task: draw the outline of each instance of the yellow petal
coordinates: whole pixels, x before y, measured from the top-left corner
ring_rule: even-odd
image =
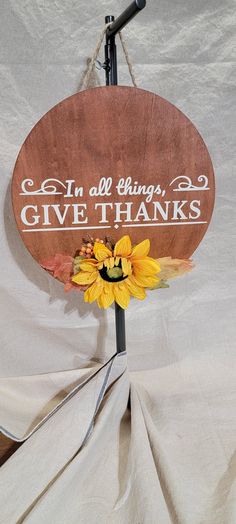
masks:
[[[160,265],[153,259],[149,257],[145,257],[147,258],[141,259],[133,260],[133,264],[134,272],[136,273],[137,271],[141,273],[145,276],[154,275],[160,272]]]
[[[91,303],[97,299],[100,295],[102,293],[103,287],[103,283],[102,279],[98,277],[96,281],[85,291],[84,296],[84,301],[87,302]]]
[[[79,266],[82,271],[88,272],[92,272],[96,270],[96,266],[97,262],[92,259],[91,258],[91,262],[90,260],[80,262]]]
[[[126,257],[130,255],[132,249],[130,237],[128,235],[124,235],[116,244],[114,250],[114,256],[121,256]]]
[[[126,287],[124,282],[120,282],[122,283],[113,284],[114,288],[114,294],[115,300],[121,308],[125,309],[128,307],[130,299],[130,294],[127,288]]]
[[[120,257],[116,257],[115,260],[115,266],[118,266],[120,262]]]
[[[108,270],[110,267],[110,258],[108,258],[104,260],[103,264]]]
[[[131,262],[125,258],[123,258],[121,259],[122,263],[122,267],[123,275],[126,276],[131,274],[132,272],[131,266]]]
[[[108,282],[104,281],[103,286],[103,290],[97,300],[98,306],[105,309],[109,307],[114,301],[113,284]]]
[[[112,253],[105,245],[98,242],[95,242],[93,250],[95,256],[98,261],[102,261],[106,259],[107,258],[112,256]]]
[[[132,295],[136,298],[142,300],[147,296],[143,287],[138,286],[132,278],[133,277],[130,277],[125,280],[125,284],[129,291],[131,295]]]
[[[160,280],[158,277],[152,276],[145,276],[142,274],[134,274],[131,276],[133,276],[135,283],[139,286],[146,288],[151,288],[155,286],[159,281]]]
[[[93,283],[96,279],[98,275],[98,273],[99,272],[95,271],[92,273],[81,271],[80,272],[73,276],[71,280],[77,284],[82,285],[88,285]]]
[[[101,294],[97,299],[97,304],[100,309],[104,308],[103,307],[101,300]]]
[[[143,258],[147,256],[150,250],[150,241],[147,239],[146,239],[134,247],[131,254],[131,259],[136,258]]]

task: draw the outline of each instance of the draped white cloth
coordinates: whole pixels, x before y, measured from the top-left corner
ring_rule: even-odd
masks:
[[[235,32],[236,11],[233,0],[200,2],[180,0],[176,2],[149,0],[146,8],[124,31],[139,86],[157,93],[173,103],[189,117],[199,130],[209,149],[215,170],[217,196],[213,220],[205,237],[194,256],[196,267],[192,273],[172,283],[170,289],[149,294],[145,302],[132,301],[126,315],[128,369],[125,354],[114,358],[114,309],[105,312],[83,303],[82,297],[74,293],[65,295],[61,285],[40,269],[25,249],[18,235],[11,209],[10,185],[13,166],[21,144],[33,126],[45,112],[64,98],[78,91],[80,79],[107,14],[118,15],[128,4],[127,0],[33,1],[10,0],[1,4],[0,59],[0,147],[1,183],[0,202],[3,218],[0,222],[0,286],[1,290],[0,311],[1,341],[0,374],[0,424],[3,432],[19,441],[33,433],[0,470],[0,524],[13,524],[17,522],[103,524],[236,524],[236,420],[235,311],[236,307],[235,250]],[[131,83],[123,56],[118,46],[120,84]],[[103,72],[96,71],[100,84],[104,84]]]
[[[206,359],[202,358],[196,363],[191,359],[156,370],[148,370],[140,372],[127,372],[126,353],[113,356],[105,365],[65,373],[64,377],[52,374],[37,376],[32,386],[32,379],[9,381],[4,397],[11,404],[13,396],[19,412],[18,419],[5,408],[5,420],[12,433],[21,437],[33,430],[39,422],[33,419],[33,412],[40,412],[47,417],[43,424],[5,464],[1,469],[0,482],[1,523],[39,522],[64,524],[69,523],[142,523],[221,524],[225,522],[234,524],[236,519],[235,440],[236,414],[232,407],[236,399],[235,372],[227,368],[221,359],[216,360],[213,371],[206,367]],[[53,414],[49,412],[57,400],[61,405]],[[27,421],[25,417],[25,401],[29,407]],[[43,396],[47,412],[40,407]]]

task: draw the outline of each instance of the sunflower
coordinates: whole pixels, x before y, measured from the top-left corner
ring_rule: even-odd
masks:
[[[84,301],[91,303],[96,300],[99,308],[108,308],[114,301],[120,305],[123,309],[127,309],[130,299],[130,295],[142,300],[146,297],[145,288],[153,288],[159,281],[157,275],[160,271],[160,266],[157,261],[152,258],[147,256],[150,249],[150,240],[145,240],[132,248],[130,237],[125,235],[115,244],[114,249],[109,249],[106,245],[99,242],[95,242],[93,250],[94,257],[80,262],[79,268],[79,272],[72,277],[72,281],[78,285],[89,286],[84,294]]]

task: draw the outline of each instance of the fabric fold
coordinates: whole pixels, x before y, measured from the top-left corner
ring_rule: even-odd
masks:
[[[0,484],[0,500],[2,509],[0,517],[0,523],[11,523],[22,522],[26,516],[52,488],[57,479],[64,478],[67,469],[83,449],[92,433],[94,422],[105,394],[110,387],[124,372],[126,368],[126,353],[114,356],[94,374],[90,379],[83,383],[83,387],[77,386],[67,397],[67,401],[60,404],[60,409],[56,409],[30,437],[16,453],[1,467]],[[20,486],[17,478],[17,471],[20,471],[21,481]],[[4,500],[8,500],[8,504],[3,504],[2,495]]]
[[[16,442],[23,442],[28,438],[59,409],[81,389],[98,373],[110,363],[114,358],[113,356],[109,361],[104,364],[98,364],[91,362],[86,368],[22,377],[13,377],[0,379],[0,394],[1,398],[0,409],[0,432]]]
[[[113,357],[46,420],[0,469],[0,524],[19,524],[23,522],[50,524],[56,520],[57,524],[124,524],[214,524],[235,524],[235,452],[229,454],[228,446],[235,450],[235,441],[231,441],[232,411],[227,408],[235,397],[235,385],[234,374],[230,369],[224,377],[230,395],[223,395],[226,386],[221,382],[222,394],[215,396],[215,385],[222,381],[222,361],[215,359],[215,365],[209,378],[208,369],[205,365],[205,357],[194,367],[191,358],[157,369],[138,372],[128,372],[125,353]]]

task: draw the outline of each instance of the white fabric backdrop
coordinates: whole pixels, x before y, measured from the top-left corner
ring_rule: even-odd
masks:
[[[205,237],[194,256],[196,267],[192,273],[172,283],[170,289],[151,294],[144,304],[133,301],[126,314],[127,330],[128,365],[134,382],[137,373],[149,399],[160,417],[162,430],[161,447],[168,460],[167,491],[179,487],[177,498],[181,499],[181,507],[172,521],[181,524],[235,523],[232,488],[236,473],[235,360],[235,311],[236,307],[235,252],[235,69],[235,2],[231,0],[189,1],[149,0],[146,9],[124,30],[139,86],[155,92],[176,105],[193,121],[208,146],[215,170],[217,196],[213,220]],[[58,102],[78,90],[87,59],[93,50],[106,14],[118,15],[128,5],[126,0],[55,1],[47,0],[22,1],[4,0],[1,5],[0,62],[1,95],[0,99],[1,177],[1,270],[0,274],[1,296],[1,360],[0,369],[3,398],[6,378],[68,371],[89,366],[88,361],[106,361],[114,352],[114,311],[103,312],[85,304],[77,294],[64,295],[62,286],[41,270],[24,248],[16,230],[10,203],[10,183],[15,160],[21,144],[32,127],[45,112]],[[173,444],[179,423],[188,438],[188,468],[184,467],[186,456],[186,441],[177,449]],[[119,84],[130,84],[127,68],[119,47]],[[150,513],[149,521],[137,516],[133,521],[123,515],[113,522],[156,523],[156,513]],[[8,479],[12,478],[10,460],[3,468]],[[104,83],[103,72],[97,72],[100,83]],[[17,461],[16,471],[20,477],[20,457]],[[159,522],[165,524],[170,521],[162,515]],[[149,381],[157,384],[150,392]],[[15,523],[14,518],[2,522]],[[23,453],[24,445],[16,455]]]

